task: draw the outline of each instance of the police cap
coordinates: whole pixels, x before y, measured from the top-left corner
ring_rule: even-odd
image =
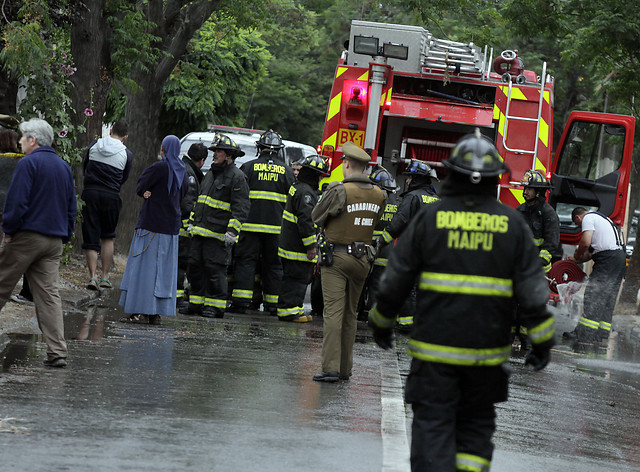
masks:
[[[365,163],[369,163],[371,159],[368,153],[351,141],[346,141],[342,146],[343,155],[342,158],[350,159],[358,162]]]

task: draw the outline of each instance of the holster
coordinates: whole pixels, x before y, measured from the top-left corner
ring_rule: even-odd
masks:
[[[318,258],[318,265],[323,266],[331,266],[333,263],[333,259],[334,245],[328,241],[323,231],[318,236],[317,240]]]

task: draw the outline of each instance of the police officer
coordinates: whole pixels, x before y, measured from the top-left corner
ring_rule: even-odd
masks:
[[[582,207],[576,207],[572,212],[572,221],[583,231],[575,253],[567,259],[582,263],[593,259],[594,265],[585,289],[583,314],[580,318],[576,329],[572,332],[562,334],[566,338],[575,339],[580,343],[599,343],[608,339],[611,329],[611,323],[619,289],[626,272],[626,254],[622,237],[618,228],[611,219],[599,212],[590,212]]]
[[[396,181],[389,171],[382,166],[378,165],[371,171],[370,179],[373,183],[382,189],[387,194],[387,201],[383,213],[378,222],[374,230],[374,239],[382,236],[383,232],[391,222],[398,208],[397,187]],[[366,321],[368,312],[375,301],[375,294],[380,277],[386,266],[392,245],[382,245],[378,250],[374,263],[363,292],[364,298],[361,302],[363,305],[363,309],[359,310],[358,319]]]
[[[278,318],[282,321],[307,322],[312,320],[312,316],[304,314],[303,303],[307,287],[312,280],[314,265],[317,261],[316,252],[316,233],[314,224],[311,218],[311,213],[318,200],[318,187],[321,176],[328,174],[329,165],[320,155],[312,155],[303,158],[295,163],[299,166],[297,181],[290,187],[283,216],[278,253],[282,260],[283,274],[279,295]]]
[[[396,309],[417,278],[419,282],[418,306],[408,350],[413,358],[405,390],[406,400],[413,408],[411,459],[412,470],[420,472],[466,470],[489,471],[493,448],[491,438],[495,429],[495,403],[507,400],[508,374],[504,365],[509,361],[511,329],[514,299],[521,305],[523,321],[528,328],[533,347],[525,361],[537,370],[546,367],[554,340],[554,319],[547,310],[548,288],[529,229],[517,212],[496,200],[498,176],[507,170],[492,143],[477,132],[466,136],[458,142],[446,164],[450,170],[441,190],[441,200],[428,206],[417,215],[396,244],[382,278],[376,304],[371,310],[369,319],[377,344],[386,349],[391,348]]]
[[[539,248],[539,256],[545,273],[549,272],[554,261],[562,260],[562,249],[560,243],[559,219],[554,209],[546,202],[547,190],[551,187],[551,183],[540,172],[529,169],[525,173],[520,184],[524,186],[523,195],[525,202],[516,207],[525,219],[533,234],[534,244]]]
[[[190,147],[187,153],[182,159],[184,163],[188,181],[188,189],[186,194],[181,201],[181,210],[182,226],[179,233],[178,267],[177,288],[177,294],[176,299],[179,308],[186,308],[187,303],[184,299],[185,295],[185,289],[184,285],[188,262],[190,243],[190,237],[188,233],[188,229],[189,219],[194,206],[200,192],[200,184],[204,176],[201,169],[208,154],[207,147],[201,143],[194,143]]]
[[[245,174],[250,190],[250,199],[251,203],[249,216],[242,229],[239,243],[235,250],[234,279],[234,288],[232,294],[232,310],[241,313],[246,311],[252,301],[256,266],[260,263],[262,275],[263,301],[265,310],[276,316],[279,288],[282,277],[282,268],[278,253],[278,242],[282,221],[282,216],[289,189],[295,180],[292,169],[277,157],[279,150],[284,147],[281,137],[271,129],[262,134],[256,143],[259,156],[243,165],[241,169]]]
[[[244,154],[228,136],[222,135],[208,148],[214,152],[214,159],[211,167],[202,181],[200,194],[195,205],[190,223],[189,232],[192,236],[187,273],[191,286],[188,308],[179,311],[183,314],[199,314],[206,317],[222,318],[226,307],[227,293],[227,268],[230,263],[232,246],[237,242],[242,225],[249,213],[249,189],[243,173],[235,166],[234,159]]]
[[[422,207],[439,199],[432,185],[432,178],[438,179],[435,172],[427,163],[413,159],[403,174],[408,176],[406,182],[408,190],[401,195],[402,200],[394,217],[377,241],[377,245],[379,249],[385,245],[390,243],[401,235],[409,223]],[[413,323],[413,314],[415,307],[416,289],[414,288],[402,307],[398,316],[398,328],[402,331],[408,331]]]
[[[327,240],[333,247],[332,264],[321,266],[322,291],[324,300],[322,362],[322,371],[312,377],[314,381],[335,382],[341,379],[348,380],[351,375],[353,360],[353,349],[357,325],[356,310],[361,291],[369,271],[373,254],[366,256],[371,243],[374,228],[384,209],[387,197],[380,188],[372,184],[368,176],[363,174],[371,157],[351,141],[342,144],[344,181],[330,183],[312,213],[313,221],[323,230]]]

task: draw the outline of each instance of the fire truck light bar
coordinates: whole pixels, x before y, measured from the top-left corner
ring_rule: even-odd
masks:
[[[383,50],[382,55],[385,57],[392,58],[400,60],[407,60],[408,56],[408,46],[400,44],[394,43],[383,43]]]
[[[362,54],[374,56],[379,56],[379,38],[371,36],[354,35],[354,52],[357,54]]]

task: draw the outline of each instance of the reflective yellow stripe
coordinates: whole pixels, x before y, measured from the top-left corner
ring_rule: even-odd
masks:
[[[236,219],[230,219],[228,224],[228,228],[230,229],[234,229],[235,231],[239,233],[242,227],[242,223],[240,223],[240,221]]]
[[[176,293],[176,297],[179,298],[184,297],[185,293],[186,292],[182,289],[178,289]]]
[[[297,216],[286,210],[284,210],[283,213],[283,219],[292,223],[297,224],[298,220]]]
[[[554,319],[551,316],[550,318],[536,326],[528,329],[528,334],[530,339],[533,344],[540,344],[545,342],[553,338],[555,331]]]
[[[601,329],[607,331],[611,331],[611,323],[609,323],[604,321],[600,321],[599,325],[599,329]]]
[[[249,195],[250,199],[258,199],[274,201],[284,203],[286,202],[286,195],[275,192],[262,191],[256,190],[251,190]]]
[[[314,244],[316,241],[316,236],[314,235],[312,235],[305,238],[302,238],[302,242],[304,246],[308,246]]]
[[[205,298],[204,304],[205,306],[218,308],[225,309],[226,307],[226,300],[222,299]]]
[[[397,317],[398,324],[402,325],[403,326],[408,326],[413,325],[413,316],[411,315],[403,315]]]
[[[599,322],[594,320],[589,319],[583,316],[579,319],[579,324],[586,327],[587,328],[597,330],[599,327]]]
[[[192,304],[199,305],[203,305],[204,303],[204,297],[192,294],[190,294],[189,299],[189,303]]]
[[[380,266],[382,267],[386,267],[388,263],[388,259],[384,258],[376,258],[374,265]]]
[[[374,305],[369,312],[369,320],[376,326],[383,328],[392,328],[395,324],[396,321],[395,318],[388,318],[382,315],[377,308],[377,305]]]
[[[419,287],[422,290],[427,290],[444,293],[451,293],[486,296],[497,296],[510,297],[513,295],[512,284],[512,280],[493,277],[467,275],[429,272],[422,272]]]
[[[541,246],[544,242],[544,238],[534,238],[533,241],[535,246]]]
[[[248,223],[244,223],[241,230],[248,232],[259,232],[273,234],[279,234],[281,228],[280,226],[260,224]]]
[[[265,292],[264,297],[264,302],[273,304],[278,303],[278,295],[270,294],[266,294]]]
[[[283,308],[279,307],[278,307],[277,311],[278,317],[282,317],[295,315],[300,314],[303,309],[303,308],[298,306],[298,307]]]
[[[386,231],[388,230],[384,230],[382,234],[382,236],[383,240],[387,243],[391,243],[392,242],[394,238]]]
[[[230,211],[230,203],[215,199],[212,198],[207,195],[199,195],[197,202],[205,204],[212,208],[219,209],[227,211]]]
[[[432,344],[410,339],[407,353],[413,357],[425,361],[467,366],[496,366],[508,361],[511,349],[510,345],[494,348],[465,348]]]
[[[232,293],[232,297],[235,298],[248,299],[252,299],[253,295],[253,290],[234,289]]]
[[[189,235],[188,231],[184,228],[180,228],[179,232],[179,236],[182,237],[188,237]]]
[[[224,234],[214,232],[202,227],[198,226],[193,226],[189,234],[194,235],[200,236],[208,238],[214,238],[223,241],[224,239]]]
[[[456,453],[456,467],[458,471],[477,472],[487,472],[490,470],[491,462],[485,458],[479,456],[466,453]]]
[[[289,251],[279,247],[278,250],[278,256],[290,260],[306,262],[317,262],[317,255],[313,260],[309,260],[306,253],[302,253],[291,251]]]

